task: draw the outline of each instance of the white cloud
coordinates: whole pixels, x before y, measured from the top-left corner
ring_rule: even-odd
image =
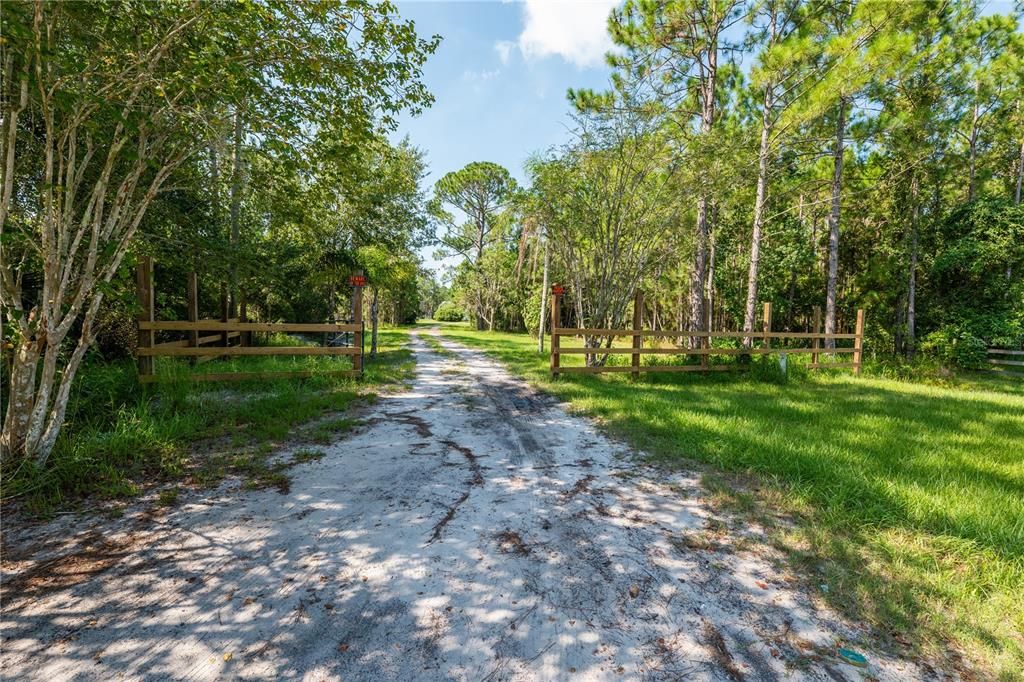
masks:
[[[461,78],[465,81],[487,81],[497,77],[501,73],[501,69],[495,69],[493,70],[476,71],[474,70],[465,70]]]
[[[517,46],[515,42],[502,40],[495,43],[494,48],[498,54],[500,60],[503,65],[507,65],[509,61],[512,49]]]
[[[612,49],[613,45],[607,32],[607,18],[612,8],[619,4],[619,0],[524,0],[524,28],[517,42],[520,51],[526,59],[537,59],[557,55],[581,68],[600,64],[606,52]],[[508,41],[502,41],[494,46],[505,64],[511,45],[501,46]]]

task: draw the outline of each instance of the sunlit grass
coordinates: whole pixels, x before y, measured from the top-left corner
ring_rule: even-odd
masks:
[[[482,349],[536,385],[570,402],[574,409],[598,419],[607,430],[664,463],[703,464],[757,491],[764,521],[773,509],[787,513],[796,526],[775,525],[774,539],[802,569],[813,590],[852,618],[871,624],[894,647],[908,653],[924,652],[951,669],[959,665],[946,643],[954,644],[966,659],[999,676],[1014,677],[1024,669],[1024,393],[1005,377],[988,377],[980,373],[926,384],[874,376],[856,377],[841,372],[812,375],[805,372],[785,380],[747,375],[645,375],[637,382],[623,375],[549,377],[547,354],[540,354],[529,336],[471,331],[465,324],[442,326],[444,336]]]

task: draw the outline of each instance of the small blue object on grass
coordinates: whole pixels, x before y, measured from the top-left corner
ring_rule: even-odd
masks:
[[[839,648],[838,651],[839,656],[844,662],[857,667],[867,667],[867,660],[865,656],[853,650],[843,648]]]

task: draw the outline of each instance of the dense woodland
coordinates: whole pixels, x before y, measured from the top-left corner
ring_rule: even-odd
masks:
[[[824,308],[826,332],[850,325],[853,309],[866,307],[870,356],[973,366],[986,345],[1020,346],[1024,338],[1024,48],[1019,15],[982,14],[982,2],[718,0],[628,1],[609,17],[613,78],[606,92],[569,91],[577,127],[561,148],[531,151],[525,187],[495,163],[476,162],[424,188],[425,158],[415,141],[391,142],[400,115],[432,104],[420,72],[442,37],[422,37],[387,1],[140,2],[109,0],[89,3],[4,2],[2,16],[2,134],[0,138],[4,404],[3,452],[44,463],[58,438],[79,366],[132,355],[134,339],[134,263],[141,254],[156,258],[157,308],[162,320],[184,317],[187,272],[199,272],[202,316],[219,314],[222,298],[254,320],[322,321],[350,316],[348,275],[361,269],[369,278],[367,323],[404,323],[421,316],[472,319],[479,328],[543,330],[546,288],[555,281],[568,287],[566,315],[591,326],[621,326],[636,287],[646,290],[645,325],[673,329],[756,328],[760,301],[773,301],[777,329],[806,329],[814,306]],[[441,285],[417,255],[430,245],[460,261]]]
[[[324,321],[351,317],[349,275],[361,269],[368,277],[369,322],[414,320],[419,304],[417,280],[424,280],[415,250],[428,238],[423,154],[409,142],[389,143],[398,114],[428,107],[433,99],[420,80],[422,66],[441,38],[421,38],[388,2],[137,2],[114,0],[88,3],[4,2],[2,16],[3,121],[2,158],[2,297],[6,346],[3,451],[45,462],[59,435],[77,370],[84,360],[111,361],[134,352],[135,263],[142,254],[155,258],[156,306],[160,319],[185,319],[187,275],[199,273],[200,317],[220,317],[224,298],[234,317],[244,300],[249,320]]]
[[[540,329],[546,284],[557,281],[568,286],[568,314],[592,327],[623,325],[636,286],[646,291],[645,324],[663,329],[755,329],[763,300],[773,302],[776,329],[808,329],[814,306],[823,308],[825,332],[851,326],[855,309],[867,308],[868,351],[875,357],[913,360],[922,352],[938,362],[972,367],[984,359],[985,345],[1019,346],[1024,338],[1024,223],[1021,194],[1024,154],[1024,44],[1019,15],[981,15],[977,2],[631,2],[610,16],[609,29],[618,49],[607,57],[615,74],[609,92],[570,91],[578,125],[571,143],[535,155],[528,165],[529,188],[516,188],[504,168],[476,163],[439,181],[433,203],[446,253],[465,256],[452,279],[452,302],[441,311],[444,318],[463,314],[484,329]],[[453,207],[468,221],[452,220]]]

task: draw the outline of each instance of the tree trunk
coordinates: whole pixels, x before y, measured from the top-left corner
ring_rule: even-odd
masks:
[[[230,279],[230,299],[229,310],[231,318],[235,316],[239,297],[238,259],[240,206],[242,197],[242,146],[243,136],[241,110],[236,109],[234,119],[233,162],[229,218],[230,222],[229,241],[231,254]]]
[[[826,285],[825,334],[836,334],[836,299],[840,230],[840,218],[843,160],[846,117],[846,99],[841,96],[839,103],[833,154],[834,165],[831,192],[831,210],[828,223],[829,231],[827,284]],[[835,349],[835,339],[826,339],[824,345],[826,349]]]
[[[907,324],[906,355],[907,361],[913,361],[916,353],[916,271],[918,259],[919,239],[919,223],[920,211],[918,198],[919,192],[919,181],[916,172],[911,180],[911,200],[913,204],[912,208],[910,246],[910,255],[907,296]]]
[[[717,233],[717,206],[715,206],[712,212],[714,218],[709,226],[709,247],[705,293],[706,306],[705,315],[705,329],[710,330],[712,327],[716,273],[716,259],[717,255],[716,251]]]
[[[771,126],[771,113],[773,105],[773,85],[769,82],[765,88],[762,113],[762,123],[758,162],[758,173],[752,231],[747,288],[747,295],[744,315],[743,332],[752,332],[754,327],[758,294],[759,263],[767,189],[768,161]],[[744,337],[743,346],[748,349],[752,346],[752,337]]]
[[[538,346],[538,353],[544,353],[544,345],[545,325],[547,313],[547,301],[549,285],[550,249],[550,242],[545,237],[542,283],[539,305],[540,312],[539,321]],[[556,322],[552,321],[552,328]]]
[[[974,84],[974,90],[975,94],[972,117],[971,129],[969,139],[969,176],[968,201],[973,201],[976,194],[976,175],[977,143],[979,131],[979,99],[980,81],[976,80]]]
[[[1022,195],[1022,183],[1024,183],[1024,140],[1022,140],[1019,154],[1015,193],[1015,204],[1019,205],[1021,203]]]
[[[703,192],[698,199],[696,234],[694,259],[690,280],[690,331],[704,331],[705,318],[704,301],[704,293],[706,274],[709,230],[708,225],[708,211],[709,197]],[[700,88],[701,94],[701,131],[704,136],[709,135],[713,127],[715,112],[715,99],[717,72],[717,35],[708,46],[706,67],[702,68]],[[699,347],[698,337],[690,337],[690,348]]]
[[[371,344],[370,355],[371,359],[376,358],[378,338],[378,289],[375,285],[372,289],[372,293],[370,310],[371,316]]]
[[[220,179],[219,172],[219,157],[216,142],[211,142],[209,146],[210,164],[211,202],[213,225],[213,231],[220,239],[221,231]]]
[[[793,327],[793,322],[795,313],[794,306],[797,283],[797,270],[795,266],[791,268],[787,304],[787,308],[785,326],[785,331],[791,331]]]
[[[690,280],[690,319],[689,330],[694,331],[703,331],[704,315],[704,287],[706,275],[708,231],[707,220],[707,196],[701,196],[698,201],[698,211],[694,260]],[[697,337],[690,337],[690,348],[696,348],[698,343]]]

